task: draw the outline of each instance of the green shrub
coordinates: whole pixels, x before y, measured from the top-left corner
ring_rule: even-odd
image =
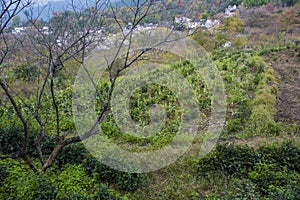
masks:
[[[109,199],[114,200],[121,199],[120,195],[113,190],[102,184],[95,184],[95,179],[89,177],[80,165],[65,165],[62,172],[50,168],[46,173],[37,175],[32,172],[26,165],[17,162],[9,159],[0,163],[1,178],[4,179],[2,187],[0,187],[0,199],[50,199],[97,199]],[[2,173],[5,168],[8,169],[6,174]]]
[[[299,162],[300,148],[291,142],[287,142],[280,145],[274,145],[276,144],[261,147],[256,150],[247,146],[241,146],[222,144],[224,145],[218,145],[216,149],[199,161],[199,167],[200,171],[209,177],[215,171],[231,175],[233,179],[244,177],[234,185],[236,184],[235,190],[231,190],[224,192],[222,199],[273,199],[299,199],[300,195],[300,183]]]
[[[24,139],[24,135],[23,133],[24,131],[22,127],[18,125],[10,125],[12,126],[8,126],[2,129],[0,129],[0,152],[4,154],[7,154],[15,152],[21,149],[23,144]]]
[[[24,131],[22,126],[18,125],[10,125],[0,129],[0,152],[4,154],[7,154],[15,152],[21,149],[23,145],[24,139]],[[37,132],[34,128],[30,127],[29,130],[29,146],[28,151],[29,155],[34,157],[38,157],[38,153],[36,149],[35,142],[38,135],[38,130]],[[54,147],[55,141],[56,143],[55,137],[47,134],[46,135],[44,139],[41,144],[41,147],[44,155],[49,155],[52,151]]]
[[[286,143],[283,143],[278,150],[277,154],[276,155],[277,160],[281,166],[282,165],[283,165],[287,167],[291,170],[296,170],[299,174],[300,172],[300,148],[295,145],[294,143],[290,142]]]
[[[142,186],[144,182],[144,175],[137,173],[132,173],[134,174],[122,172],[113,169],[105,165],[100,162],[87,151],[82,143],[76,143],[71,145],[70,145],[63,149],[63,150],[59,155],[56,162],[57,162],[59,166],[63,166],[66,164],[80,164],[84,168],[88,175],[92,176],[93,174],[97,174],[98,181],[107,181],[112,184],[115,184],[122,190],[130,191],[135,190]]]
[[[34,82],[39,75],[39,68],[36,66],[32,65],[28,63],[26,63],[22,65],[17,67],[14,72],[14,75],[16,79],[18,79],[29,82]]]
[[[215,151],[212,152],[207,156],[200,160],[199,165],[200,172],[204,172],[214,170],[222,171],[227,173],[231,175],[233,174],[240,175],[245,175],[250,170],[254,167],[255,163],[259,161],[259,154],[254,149],[247,146],[227,145],[218,145]]]
[[[291,142],[286,142],[279,145],[272,145],[264,146],[260,147],[256,150],[247,146],[221,144],[217,145],[216,149],[208,154],[208,155],[199,161],[199,167],[202,172],[213,170],[218,170],[227,172],[230,174],[239,174],[250,171],[257,163],[273,164],[282,168],[286,168],[292,171],[296,171],[300,174],[300,166],[299,162],[300,158],[300,149],[295,143]]]
[[[57,141],[57,140],[56,136],[48,134],[47,133],[41,143],[41,148],[43,155],[48,156],[46,155],[50,155],[54,148]],[[32,138],[30,143],[29,146],[28,152],[30,156],[32,156],[38,158],[38,153],[35,144],[36,138]]]
[[[280,124],[277,124],[274,119],[274,115],[264,105],[260,105],[253,108],[251,116],[249,120],[247,130],[245,131],[249,134],[246,136],[259,135],[265,135],[269,136],[274,135],[278,135],[280,132],[281,128]]]
[[[56,183],[55,178],[52,177],[51,178],[49,173],[44,174],[39,176],[36,176],[36,186],[35,191],[33,197],[33,199],[52,199],[56,199],[57,195],[57,187]]]
[[[243,126],[242,125],[242,119],[240,118],[232,118],[234,119],[227,120],[226,123],[226,132],[231,133],[235,133],[241,130],[242,130]]]
[[[260,194],[257,190],[257,186],[252,182],[248,179],[244,179],[240,180],[234,180],[234,182],[235,190],[233,191],[228,190],[228,191],[223,192],[222,198],[221,199],[229,200],[236,199],[240,199],[244,200],[251,199],[262,199],[262,198]]]
[[[59,166],[61,166],[65,164],[83,164],[84,160],[87,158],[89,153],[88,152],[85,147],[83,143],[79,142],[80,143],[74,143],[67,146],[62,149],[64,150],[61,151],[57,157],[56,162],[57,162]]]
[[[2,183],[2,187],[0,187],[0,199],[33,199],[35,192],[38,188],[37,182],[36,179],[36,175],[26,166],[21,164],[16,161],[12,160],[9,159],[2,163],[6,166],[7,173],[8,171],[8,176],[6,177]]]
[[[261,135],[278,135],[281,131],[281,125],[275,122],[276,106],[276,95],[278,88],[276,84],[276,79],[273,70],[268,66],[266,64],[259,56],[257,60],[249,59],[248,63],[254,71],[259,71],[264,72],[262,79],[259,84],[258,89],[256,93],[254,98],[251,103],[252,110],[251,115],[247,124],[246,129],[246,136]]]
[[[260,73],[264,72],[265,68],[266,68],[266,64],[263,59],[262,57],[256,56],[252,56],[254,57],[250,57],[247,61],[246,65],[250,68],[252,72],[256,73]]]
[[[106,185],[102,184],[101,184],[96,187],[96,191],[95,194],[94,194],[92,199],[96,200],[100,199],[111,200],[120,200],[122,199],[118,196],[120,195],[116,195],[115,192],[111,191]]]
[[[267,196],[268,199],[274,199],[287,200],[291,200],[300,199],[300,191],[299,186],[295,185],[289,185],[282,188],[283,187],[276,187],[272,186]]]
[[[6,171],[6,167],[5,166],[1,164],[0,167],[0,186],[3,180],[4,182],[4,179],[8,176],[8,172]]]
[[[57,198],[60,199],[64,199],[70,196],[71,195],[81,195],[88,196],[89,192],[92,188],[93,184],[93,180],[89,177],[87,175],[84,169],[79,165],[66,165],[64,170],[61,172],[57,178],[56,182],[57,186]]]
[[[87,196],[80,194],[75,194],[68,196],[67,200],[68,199],[73,200],[109,200],[119,200],[123,199],[119,196],[121,195],[116,194],[116,192],[111,189],[109,189],[106,185],[102,184],[100,184],[96,186],[95,192],[93,195]]]
[[[132,191],[137,189],[141,187],[144,183],[145,181],[145,177],[143,174],[139,173],[131,173],[121,172],[113,169],[101,163],[95,158],[90,155],[85,161],[83,165],[83,166],[89,174],[91,174],[96,173],[100,181],[101,180],[105,180],[109,182],[117,185],[119,189],[128,191]]]
[[[119,173],[118,174],[116,178],[116,184],[118,187],[119,188],[126,191],[133,191],[141,187],[144,181],[143,182],[144,177],[142,174],[138,173],[128,173],[123,172]]]
[[[258,151],[259,152],[261,156],[261,160],[266,163],[272,164],[276,164],[283,167],[287,167],[288,169],[298,171],[296,172],[300,173],[300,162],[299,164],[300,156],[300,148],[296,146],[293,142],[286,142],[278,146],[264,146],[259,148]]]
[[[289,171],[284,168],[278,166],[274,164],[257,163],[255,166],[253,171],[249,172],[249,179],[256,184],[258,189],[262,194],[267,195],[274,195],[274,191],[276,193],[281,193],[281,195],[283,195],[291,197],[293,196],[292,192],[288,190],[292,189],[296,191],[296,193],[300,193],[300,187],[298,183],[300,182],[300,175],[294,172]],[[293,198],[287,198],[290,199],[295,199]],[[291,193],[289,194],[284,194],[286,193]]]

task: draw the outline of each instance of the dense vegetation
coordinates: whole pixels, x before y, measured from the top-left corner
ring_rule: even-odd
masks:
[[[300,171],[299,118],[292,116],[288,123],[278,115],[278,100],[281,96],[282,84],[292,84],[297,87],[300,68],[300,27],[300,5],[296,0],[268,1],[229,0],[227,1],[193,1],[193,6],[198,6],[198,17],[217,14],[229,5],[240,5],[240,13],[227,18],[222,19],[222,23],[213,29],[198,28],[191,36],[208,51],[210,57],[221,74],[225,87],[227,107],[226,122],[216,147],[204,157],[198,156],[205,128],[195,138],[188,152],[175,162],[160,170],[148,173],[134,173],[120,172],[99,162],[85,147],[83,143],[79,141],[63,146],[51,164],[44,170],[44,159],[51,158],[54,149],[68,139],[77,134],[72,109],[72,86],[76,72],[81,64],[80,59],[81,55],[63,60],[79,49],[82,44],[65,49],[62,54],[52,55],[55,49],[65,48],[62,44],[52,47],[53,42],[65,35],[63,24],[76,20],[77,14],[70,11],[54,16],[47,25],[60,33],[54,36],[29,38],[23,48],[15,49],[6,62],[0,63],[0,80],[5,80],[16,100],[14,105],[5,91],[0,91],[0,157],[7,155],[13,157],[0,159],[0,199],[232,199],[300,199]],[[134,91],[129,102],[131,120],[143,127],[151,122],[151,106],[159,104],[164,106],[166,118],[164,126],[158,133],[145,138],[140,138],[124,133],[118,126],[111,111],[107,112],[100,125],[105,135],[123,148],[138,152],[159,149],[168,144],[174,137],[180,126],[182,111],[176,95],[167,87],[156,84],[148,84]],[[190,62],[183,60],[173,62],[170,67],[178,72],[192,85],[203,122],[203,127],[207,127],[211,111],[213,97],[202,77]],[[103,78],[96,83],[97,93],[95,111],[100,115],[107,99],[112,84],[111,69],[105,72]],[[94,8],[83,11],[78,24],[72,22],[72,41],[74,41],[76,32],[86,29],[85,23],[91,23],[92,27],[99,25],[99,19],[93,15]],[[171,18],[180,13],[177,9],[185,8],[189,2],[168,1],[166,12],[171,12]],[[170,19],[170,15],[163,13],[146,16],[142,22],[153,22]],[[277,72],[282,62],[293,66],[290,76],[282,77]],[[127,7],[120,7],[122,21],[119,25],[126,25],[132,14]],[[150,52],[145,58],[158,53],[161,60],[166,59],[175,60],[174,55],[164,52]],[[115,30],[110,23],[114,15],[105,18],[104,26],[110,34]],[[47,75],[52,77],[45,81],[45,92],[39,97],[41,79]],[[26,142],[26,154],[14,157],[15,153],[23,149]],[[272,24],[265,23],[271,19],[277,23],[276,30]],[[278,9],[268,10],[272,2]],[[23,113],[26,123],[22,121],[19,113]],[[47,69],[48,62],[51,70],[48,75]],[[24,123],[27,129],[28,135],[24,133]],[[32,41],[36,42],[34,48],[30,46]],[[37,27],[43,23],[36,21]],[[122,74],[116,81],[123,79]],[[97,20],[89,21],[94,16]],[[139,77],[132,77],[131,82]],[[219,138],[211,138],[213,142]],[[0,47],[6,44],[0,43]]]
[[[299,148],[292,143],[284,143],[280,145],[270,145],[259,147],[258,149],[254,149],[247,146],[240,146],[232,144],[228,145],[220,145],[216,147],[216,150],[208,155],[199,162],[199,171],[208,179],[212,176],[218,176],[218,173],[223,173],[227,175],[232,182],[232,184],[235,188],[223,192],[222,198],[227,199],[237,199],[235,198],[249,199],[253,198],[258,199],[298,199],[300,196],[299,179],[299,164],[297,160],[299,159]],[[211,197],[212,200],[217,197]]]

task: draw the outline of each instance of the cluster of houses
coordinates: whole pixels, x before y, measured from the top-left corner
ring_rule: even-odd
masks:
[[[144,25],[136,25],[135,30],[136,31],[149,31],[157,28],[158,25],[157,24],[149,23],[144,23]],[[129,32],[132,28],[133,27],[133,23],[131,22],[130,22],[125,26],[124,31],[125,33]]]
[[[194,29],[199,27],[208,28],[212,28],[221,23],[221,21],[216,19],[207,19],[193,20],[189,18],[183,17],[175,17],[175,24],[179,25],[183,25],[185,28],[190,29]]]
[[[175,19],[174,23],[176,24],[178,28],[177,28],[178,30],[185,29],[195,29],[200,27],[210,29],[220,24],[222,22],[218,19],[201,19],[193,20],[189,18],[180,16],[182,17],[175,17]],[[235,5],[231,6],[229,5],[225,10],[224,16],[225,18],[228,17],[235,15],[237,10],[237,6]]]
[[[25,27],[17,27],[12,30],[12,34],[20,34],[25,33],[26,29]]]
[[[195,30],[195,29],[200,27],[202,28],[211,29],[220,24],[221,24],[221,20],[217,19],[203,19],[193,20],[189,18],[182,16],[178,17],[175,17],[174,22],[174,28],[180,31],[181,30]],[[104,27],[99,28],[101,29],[89,30],[89,36],[87,37],[93,37],[95,40],[100,41],[107,41],[107,39],[109,35],[113,36],[113,34],[105,34],[106,32]],[[149,23],[144,23],[143,25],[139,25],[135,26],[134,31],[134,33],[137,33],[145,31],[150,31],[156,29],[158,25],[157,24]],[[237,6],[233,5],[235,6],[229,6],[225,9],[225,13],[223,15],[224,17],[228,17],[234,15],[237,9]],[[27,31],[31,31],[32,27],[17,27],[12,30],[12,34],[23,34]],[[53,32],[48,26],[44,26],[40,28],[39,32],[48,35],[52,34]],[[123,29],[123,31],[125,34],[132,30],[133,25],[130,21]],[[63,45],[67,40],[62,38],[58,38],[56,42],[60,45]],[[230,46],[229,42],[226,46]],[[103,48],[105,48],[104,45]]]
[[[26,32],[31,30],[35,28],[32,27],[17,27],[12,30],[12,34],[18,35],[26,33]],[[43,26],[39,31],[43,33],[48,35],[52,33],[52,32],[48,26]]]

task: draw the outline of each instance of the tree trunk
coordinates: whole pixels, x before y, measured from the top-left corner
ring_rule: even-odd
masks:
[[[62,150],[65,145],[64,145],[60,143],[58,144],[57,144],[51,154],[48,159],[44,164],[41,170],[41,174],[42,173],[46,172],[47,169],[52,166],[53,162],[57,156],[60,151]]]

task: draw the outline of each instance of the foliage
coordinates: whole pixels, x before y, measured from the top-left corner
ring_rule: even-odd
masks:
[[[74,143],[65,147],[59,155],[58,154],[57,161],[58,165],[61,166],[67,164],[82,164],[84,160],[88,155],[88,152],[84,146],[84,144],[80,142],[81,143]]]
[[[288,142],[284,143],[278,147],[274,146],[263,146],[258,149],[261,155],[261,161],[265,163],[276,164],[279,166],[284,166],[288,168],[290,170],[300,173],[300,165],[298,161],[299,161],[300,157],[300,148],[293,143],[291,142]]]
[[[3,167],[7,169],[7,174],[1,174],[1,179],[4,178],[2,186],[0,189],[0,198],[3,199],[110,199],[112,200],[121,199],[121,196],[116,192],[105,185],[96,183],[94,179],[88,176],[80,165],[65,165],[63,171],[51,170],[47,171],[47,173],[38,175],[35,174],[22,164],[12,160],[7,160],[6,162],[0,163],[1,168],[1,172],[3,172]]]
[[[50,155],[53,150],[54,147],[57,140],[57,137],[53,135],[47,134],[45,134],[43,141],[41,143],[41,148],[43,155],[48,156],[46,155]],[[31,137],[30,140],[30,145],[28,151],[29,155],[33,157],[38,158],[38,153],[35,145],[35,141],[38,139],[35,137]]]
[[[270,1],[268,0],[257,0],[259,1],[251,0],[244,0],[243,3],[247,8],[255,7],[263,5],[265,5]]]
[[[92,189],[93,181],[88,177],[83,168],[79,165],[66,165],[64,170],[62,172],[57,178],[57,198],[62,199],[63,199],[71,195],[78,194],[82,195],[87,196],[90,189],[91,190]]]
[[[119,173],[117,177],[116,178],[116,185],[122,190],[128,191],[132,191],[136,190],[142,186],[144,182],[143,178],[146,177],[139,173]]]
[[[119,200],[122,199],[118,196],[120,195],[115,194],[115,192],[110,189],[105,185],[103,184],[98,184],[100,185],[96,186],[96,190],[95,194],[94,194],[92,199],[96,200],[99,199],[115,200]]]
[[[233,40],[233,45],[238,49],[240,49],[246,46],[248,43],[247,39],[244,37],[240,37],[242,36],[238,37],[235,37],[234,42]]]
[[[276,113],[276,101],[277,89],[276,80],[273,70],[269,67],[267,65],[261,58],[254,57],[250,59],[249,58],[248,63],[249,67],[254,71],[259,72],[264,72],[262,79],[258,87],[255,98],[252,100],[251,105],[253,109],[249,120],[247,130],[246,131],[248,135],[278,135],[280,131],[280,125],[276,123],[274,118]]]
[[[9,160],[4,163],[3,163],[6,167],[7,171],[9,174],[4,180],[1,188],[0,189],[0,198],[5,199],[33,199],[34,194],[37,188],[37,183],[35,179],[35,174],[25,166],[17,162],[18,161]]]
[[[12,124],[1,129],[0,130],[0,152],[3,154],[7,154],[15,152],[21,149],[23,144],[24,138],[24,132],[23,128],[19,125],[15,124],[12,123]],[[54,147],[54,145],[56,141],[56,137],[48,134],[46,134],[41,144],[41,148],[44,155],[50,155]],[[35,142],[37,138],[38,134],[38,133],[34,128],[30,128],[29,131],[30,135],[29,136],[29,145],[30,143],[28,150],[29,155],[37,158],[38,157],[38,153],[36,149]]]
[[[281,124],[276,123],[274,117],[276,113],[276,97],[278,89],[274,72],[260,56],[274,54],[280,47],[265,48],[256,50],[244,50],[249,42],[245,37],[238,33],[248,34],[249,28],[240,17],[228,17],[217,31],[199,29],[193,36],[196,41],[210,52],[224,80],[227,95],[228,111],[224,133],[228,135],[242,134],[247,137],[255,135],[279,135],[282,131]],[[121,199],[121,197],[112,187],[122,192],[134,193],[144,186],[147,180],[147,175],[139,173],[126,173],[117,171],[99,162],[87,151],[81,142],[64,147],[54,162],[54,167],[43,174],[35,174],[21,161],[17,162],[9,159],[0,162],[0,199]],[[226,145],[219,145],[215,150],[199,161],[199,170],[207,180],[211,174],[224,174],[232,183],[233,189],[229,186],[227,190],[220,194],[211,194],[206,196],[213,199],[300,199],[299,177],[300,169],[300,157],[299,148],[293,143],[283,143],[282,145],[265,146],[255,149],[246,146]],[[180,108],[175,94],[167,88],[152,83],[133,92],[130,101],[130,114],[133,120],[141,125],[149,125],[151,115],[149,107],[155,104],[163,103],[168,117],[166,128],[153,137],[145,139],[139,139],[129,136],[121,131],[112,118],[111,113],[107,113],[105,121],[100,125],[106,135],[117,143],[126,144],[133,143],[140,147],[159,148],[169,142],[173,137],[180,124]],[[74,66],[76,61],[72,60],[63,64],[71,66],[64,68],[54,69],[55,96],[60,114],[60,127],[63,135],[73,135],[75,131],[75,125],[72,117],[72,90],[71,86],[73,78],[68,74],[79,66]],[[1,101],[0,110],[1,119],[0,132],[0,154],[8,154],[18,150],[22,147],[24,138],[23,129],[19,123],[15,123],[16,115],[11,106],[8,106]],[[204,118],[209,117],[211,105],[211,98],[204,82],[191,63],[184,61],[172,67],[183,75],[194,88],[195,94],[200,103],[199,107],[203,113]],[[40,116],[47,124],[45,137],[41,144],[42,151],[45,159],[51,153],[58,139],[55,134],[56,122],[55,112],[47,82],[46,93],[41,98]],[[202,14],[197,13],[198,17],[207,18],[229,5],[243,5],[249,8],[264,5],[270,2],[279,3],[272,0],[228,0],[224,1],[199,1],[193,4]],[[23,60],[14,64],[13,76],[8,81],[16,81],[16,87],[38,84],[37,77],[43,74],[36,63]],[[30,122],[34,119],[27,116],[36,106],[35,94],[29,92],[24,95],[30,99],[22,103],[22,95],[17,101],[30,126],[30,133],[28,153],[34,164],[38,163],[38,153],[35,148],[35,142],[39,134],[35,129],[36,125]],[[58,27],[60,22],[75,21],[75,13],[67,11],[61,13],[57,12],[48,24],[51,29],[62,29],[74,28],[75,32],[83,28],[90,18],[90,11],[86,10],[78,23],[74,23],[69,27]],[[280,17],[280,21],[286,25],[286,32],[282,32],[278,37],[278,45],[284,40],[289,30],[296,23],[297,9],[285,9],[272,14]],[[109,80],[104,79],[97,83],[98,91],[96,99],[97,103],[96,111],[99,113],[110,87]],[[158,22],[167,18],[161,13],[145,17],[142,22]],[[184,9],[178,5],[176,1],[166,1],[174,18],[177,9],[182,14]],[[188,197],[181,194],[174,194],[173,197],[189,198],[196,198],[200,196],[199,191],[203,189],[201,183],[198,189],[192,190]],[[127,8],[120,8],[121,16],[120,25],[132,20],[128,17],[131,10]],[[114,18],[107,18],[104,27],[109,31],[114,32],[118,27],[112,26]],[[288,6],[294,5],[297,0],[281,0],[281,4]],[[16,16],[12,22],[12,27],[20,24],[19,20]],[[227,49],[223,48],[225,43],[230,41],[233,46]],[[169,195],[158,190],[160,198]],[[256,25],[262,18],[258,11],[258,21],[253,20]],[[195,176],[199,175],[188,172],[188,176]],[[265,7],[259,11],[264,11]]]
[[[132,191],[136,190],[141,187],[145,184],[146,176],[140,173],[131,173],[121,172],[113,169],[101,163],[95,158],[90,155],[91,156],[87,157],[83,164],[83,166],[90,175],[94,174],[96,179],[100,181],[108,181],[109,183],[116,184],[116,186],[120,189],[127,191]]]
[[[248,176],[250,180],[256,184],[258,189],[262,194],[267,195],[271,195],[275,196],[274,193],[278,195],[285,196],[286,199],[298,199],[300,192],[300,188],[298,184],[300,180],[300,175],[297,173],[289,171],[283,168],[283,169],[273,164],[257,163],[255,166],[253,171],[249,172]]]
[[[0,151],[2,154],[6,154],[15,152],[21,149],[23,144],[24,139],[23,128],[20,126],[13,124],[10,125],[0,129]]]
[[[231,16],[227,18],[226,18],[224,22],[224,25],[223,25],[225,29],[226,30],[231,34],[232,34],[243,31],[244,26],[244,22],[242,21],[243,20],[237,17],[233,17]]]
[[[219,172],[229,174],[233,177],[233,181],[237,186],[234,191],[230,190],[224,192],[222,198],[226,199],[241,198],[264,198],[268,198],[272,199],[276,197],[280,199],[298,199],[300,194],[299,179],[300,181],[299,162],[300,148],[291,142],[287,142],[280,145],[275,145],[263,146],[257,149],[256,150],[247,146],[229,145],[218,145],[215,150],[199,161],[199,168],[200,172],[209,177],[211,173]],[[239,178],[244,177],[240,180],[235,178]]]
[[[29,63],[25,63],[25,64],[18,67],[14,70],[14,77],[17,79],[29,82],[32,82],[38,77],[39,73],[38,68],[35,66],[33,66]]]
[[[215,151],[211,152],[210,154],[199,161],[199,168],[202,172],[214,170],[212,171],[222,171],[232,175],[232,174],[243,175],[249,171],[251,171],[256,163],[259,161],[259,153],[253,149],[247,146],[228,145],[218,145]]]
[[[276,107],[277,83],[274,72],[264,61],[262,57],[258,56],[260,52],[241,50],[243,51],[225,51],[221,49],[214,52],[214,58],[215,62],[220,71],[224,81],[227,95],[227,105],[228,107],[226,123],[224,134],[237,134],[243,137],[247,137],[255,135],[278,135],[281,130],[281,125],[275,122]]]
[[[257,191],[257,186],[252,182],[248,179],[234,179],[232,182],[235,187],[235,191],[227,190],[222,193],[222,199],[228,200],[237,199],[244,199],[242,200],[251,199],[261,199],[263,198],[261,194]]]
[[[197,43],[201,45],[206,51],[212,51],[214,47],[215,43],[213,39],[214,38],[209,37],[209,34],[203,30],[199,29],[199,30],[195,32],[192,36],[195,41],[197,41]]]
[[[111,184],[116,184],[118,188],[126,191],[130,191],[135,190],[139,188],[144,184],[145,180],[145,176],[139,173],[130,173],[120,172],[109,167],[101,163],[95,158],[87,151],[82,143],[74,143],[64,148],[57,158],[56,162],[58,166],[64,168],[68,164],[82,165],[82,166],[90,176],[96,176],[95,178],[99,181],[107,181]]]
[[[6,171],[6,167],[5,166],[1,164],[0,167],[0,187],[1,185],[3,180],[8,176],[8,172]]]

